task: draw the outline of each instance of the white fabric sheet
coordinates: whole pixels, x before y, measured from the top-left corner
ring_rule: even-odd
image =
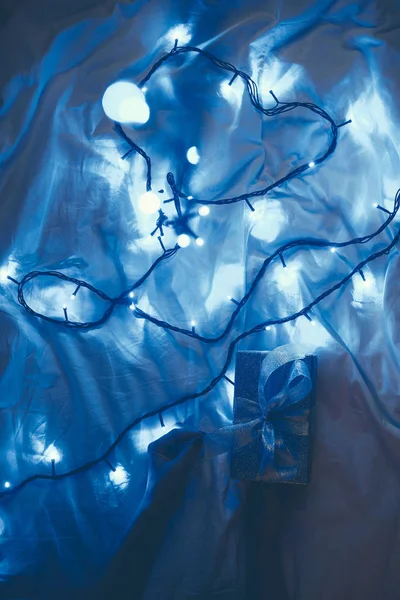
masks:
[[[391,209],[400,180],[399,37],[400,10],[398,2],[312,0],[153,1],[126,2],[74,0],[2,2],[0,13],[1,96],[0,263],[1,392],[0,403],[0,485],[15,484],[36,472],[49,473],[55,456],[57,473],[72,469],[100,455],[132,419],[187,393],[201,390],[221,369],[232,337],[269,317],[293,313],[343,276],[368,254],[390,242],[398,226],[397,221],[374,242],[335,253],[324,250],[303,251],[287,256],[288,270],[276,263],[269,271],[226,340],[216,345],[204,345],[136,319],[123,306],[100,328],[85,332],[66,330],[31,317],[17,304],[15,284],[4,279],[7,272],[18,279],[31,270],[52,269],[85,279],[114,297],[145,272],[159,254],[159,245],[147,239],[154,220],[137,212],[138,195],[145,189],[142,158],[119,159],[127,149],[102,111],[101,98],[106,86],[120,77],[138,82],[157,58],[171,49],[174,39],[200,46],[249,73],[258,84],[264,105],[273,106],[270,89],[282,100],[311,101],[323,107],[339,123],[351,117],[353,124],[341,129],[337,151],[326,163],[256,202],[255,219],[245,204],[215,208],[195,225],[207,244],[202,248],[192,246],[161,266],[138,292],[138,303],[145,311],[185,328],[195,318],[198,331],[209,336],[221,331],[234,307],[225,297],[242,297],[266,255],[289,239],[306,236],[341,241],[375,231],[385,217],[372,203]],[[317,416],[313,475],[304,509],[288,512],[280,549],[289,599],[398,598],[399,508],[399,258],[396,250],[365,269],[366,284],[359,277],[313,311],[314,325],[304,318],[247,339],[241,349],[271,349],[284,343],[301,342],[318,355]],[[178,424],[207,431],[229,424],[232,417],[232,390],[229,384],[219,384],[207,397],[164,414],[165,430],[154,417],[128,434],[111,458],[115,473],[104,463],[63,482],[36,482],[0,502],[0,587],[20,576],[41,578],[37,599],[73,597],[70,590],[97,580],[137,515],[146,488],[148,444]],[[301,110],[272,120],[255,113],[238,79],[228,90],[226,76],[196,57],[169,61],[152,79],[147,94],[152,117],[146,126],[127,132],[153,157],[155,188],[166,187],[165,176],[170,169],[192,194],[215,199],[254,189],[282,177],[289,169],[313,158],[327,146],[327,131]],[[34,306],[57,316],[73,290],[62,285],[37,293]],[[70,310],[85,318],[96,313],[97,308],[83,292]],[[186,162],[186,151],[197,145],[201,159],[196,167]]]

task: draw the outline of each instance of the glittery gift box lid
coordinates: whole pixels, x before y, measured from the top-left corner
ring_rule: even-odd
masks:
[[[317,361],[315,356],[305,355],[298,359],[304,362],[308,370],[312,385],[311,390],[296,403],[295,416],[291,415],[291,409],[285,412],[285,407],[280,413],[278,419],[263,416],[259,402],[259,383],[262,364],[269,352],[253,351],[243,351],[237,353],[235,380],[234,415],[234,423],[245,427],[259,420],[251,439],[243,443],[239,435],[234,437],[231,468],[231,476],[235,479],[261,481],[272,483],[308,484],[311,471],[311,425],[314,402]],[[285,449],[287,464],[276,447],[271,450],[268,468],[263,467],[266,450],[263,431],[263,421],[269,421],[274,431],[275,437]],[[289,378],[290,362],[282,366],[281,378]],[[301,434],[299,434],[299,421],[301,421]],[[290,463],[289,469],[287,457]]]

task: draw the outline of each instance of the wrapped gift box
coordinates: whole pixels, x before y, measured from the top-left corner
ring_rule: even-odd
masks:
[[[311,444],[312,420],[317,363],[315,356],[304,354],[295,347],[288,344],[270,352],[248,351],[238,352],[236,363],[234,409],[235,434],[233,440],[231,474],[234,479],[262,481],[270,483],[308,484],[311,467]]]

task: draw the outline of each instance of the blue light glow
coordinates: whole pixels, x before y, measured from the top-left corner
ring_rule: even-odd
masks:
[[[393,133],[397,130],[393,122],[390,117],[390,111],[381,96],[379,91],[374,84],[370,82],[365,92],[361,94],[354,103],[349,107],[348,118],[352,119],[352,124],[349,133],[358,143],[366,148],[369,148],[371,152],[376,152],[375,142],[378,134],[380,138],[383,136],[393,137]]]
[[[220,93],[223,98],[228,102],[237,113],[241,107],[245,86],[241,78],[237,77],[232,83],[230,78],[222,82],[220,86]],[[237,122],[235,118],[235,125],[237,125]]]
[[[182,234],[178,236],[177,241],[178,245],[182,248],[188,247],[189,246],[191,242],[190,237],[186,234]]]
[[[207,207],[209,206],[201,206],[198,211],[199,215],[201,216],[205,216],[209,215],[210,211],[211,210]]]
[[[200,160],[200,156],[198,152],[198,150],[196,146],[192,146],[187,152],[187,161],[194,165],[198,164]]]
[[[242,280],[243,276],[243,266],[239,264],[223,264],[217,267],[214,274],[213,279],[206,302],[206,309],[212,313],[215,310],[219,310],[221,306],[227,307],[227,311],[232,310],[232,306],[226,301],[235,296],[241,297],[241,292],[239,291],[237,282]]]
[[[102,104],[105,114],[112,120],[121,123],[145,124],[148,120],[150,115],[150,110],[146,102],[143,92],[133,83],[126,81],[119,81],[110,85],[106,90],[102,99]]]
[[[372,303],[381,304],[383,300],[382,298],[382,294],[378,288],[376,280],[371,272],[364,270],[363,273],[365,280],[360,276],[351,278],[353,287],[352,293],[353,297],[353,305],[357,306],[364,303]]]
[[[291,295],[293,299],[298,296],[298,302],[302,301],[301,300],[300,296],[300,288],[299,273],[300,265],[297,260],[291,260],[284,269],[281,264],[276,265],[274,272],[274,276],[280,290]]]
[[[321,323],[313,317],[313,321],[309,321],[306,319],[300,319],[296,321],[295,326],[291,330],[290,334],[292,342],[298,343],[311,352],[315,351],[318,347],[326,347],[332,340],[332,339],[329,333]]]
[[[175,40],[178,40],[179,45],[185,45],[189,43],[192,37],[191,26],[187,24],[180,24],[175,26],[168,31],[165,37],[168,42],[173,46],[175,44]]]
[[[292,93],[296,83],[299,79],[304,77],[303,69],[300,65],[283,62],[278,59],[272,57],[266,61],[265,58],[265,46],[258,46],[252,45],[250,60],[252,77],[257,82],[260,94],[263,102],[270,103],[272,99],[270,92],[271,88],[278,98]]]
[[[271,201],[269,202],[258,202],[255,206],[254,212],[246,210],[248,217],[252,225],[251,228],[251,235],[258,239],[270,242],[274,241],[278,236],[287,222],[287,217],[281,206],[280,201]]]
[[[159,210],[161,205],[161,201],[158,195],[152,191],[148,191],[144,193],[139,197],[139,208],[143,213],[148,214],[155,214]]]
[[[12,261],[9,261],[0,267],[0,283],[7,284],[11,283],[7,276],[13,277],[15,280],[16,276],[16,263]]]
[[[129,475],[122,465],[118,465],[115,469],[115,471],[110,471],[109,477],[112,483],[117,486],[121,489],[125,489],[129,482]]]
[[[164,428],[160,424],[159,416],[150,419],[148,423],[137,431],[132,433],[132,440],[136,447],[141,452],[146,453],[148,450],[148,446],[155,441],[164,436],[173,429],[177,427],[176,419],[170,415],[166,411],[163,415]]]
[[[44,451],[43,457],[46,462],[51,462],[54,460],[55,464],[56,463],[60,462],[62,458],[62,454],[59,449],[58,449],[53,445],[55,444],[51,444],[51,446],[50,444],[45,452]]]

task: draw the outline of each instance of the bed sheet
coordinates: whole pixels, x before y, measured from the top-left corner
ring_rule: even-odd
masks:
[[[14,485],[35,472],[50,473],[52,458],[58,473],[71,470],[102,454],[132,419],[186,394],[203,389],[222,368],[231,339],[269,317],[293,313],[337,281],[366,256],[392,240],[399,221],[370,243],[334,253],[321,249],[290,254],[287,269],[274,263],[224,341],[209,346],[136,318],[122,306],[103,327],[84,332],[62,329],[28,315],[17,303],[15,287],[6,274],[18,279],[31,270],[59,270],[87,280],[114,297],[140,277],[160,253],[158,242],[148,236],[153,220],[137,211],[137,197],[145,179],[141,157],[120,158],[127,149],[102,111],[101,98],[107,85],[121,78],[138,82],[157,58],[172,48],[176,38],[209,51],[250,74],[257,83],[264,106],[274,106],[270,88],[281,101],[311,101],[323,107],[338,123],[352,119],[340,132],[337,149],[326,163],[255,202],[256,216],[242,203],[212,209],[209,217],[195,222],[206,243],[202,248],[191,246],[160,267],[138,291],[137,302],[142,309],[183,328],[196,319],[198,331],[209,336],[221,331],[235,307],[226,297],[242,298],[266,255],[295,236],[341,241],[377,230],[385,217],[373,204],[391,210],[399,181],[399,41],[400,5],[392,1],[293,0],[289,1],[141,0],[136,2],[49,0],[16,3],[3,0],[0,9],[1,88],[0,271],[1,386],[0,407],[0,485]],[[372,598],[398,598],[399,522],[399,257],[396,249],[365,268],[365,282],[361,276],[314,308],[312,324],[305,317],[245,339],[239,349],[268,350],[285,343],[301,343],[318,356],[317,409],[313,475],[303,507],[286,510],[279,552],[289,600]],[[141,510],[148,474],[148,444],[177,426],[210,432],[231,422],[233,391],[226,381],[203,398],[164,413],[165,429],[155,415],[127,434],[107,463],[60,482],[38,481],[0,502],[0,585],[6,597],[73,598],[76,590],[97,581]],[[146,126],[126,131],[152,154],[155,184],[164,187],[167,171],[172,170],[192,193],[215,199],[242,193],[282,177],[289,169],[315,157],[326,145],[327,131],[302,111],[270,120],[254,112],[240,79],[228,87],[228,77],[198,58],[189,57],[162,67],[146,93],[152,116]],[[63,285],[40,292],[35,302],[58,315],[72,291]],[[91,311],[90,299],[78,297],[72,309],[81,317]],[[199,148],[200,163],[188,165],[185,154],[192,145]],[[163,598],[176,597],[170,589]]]

